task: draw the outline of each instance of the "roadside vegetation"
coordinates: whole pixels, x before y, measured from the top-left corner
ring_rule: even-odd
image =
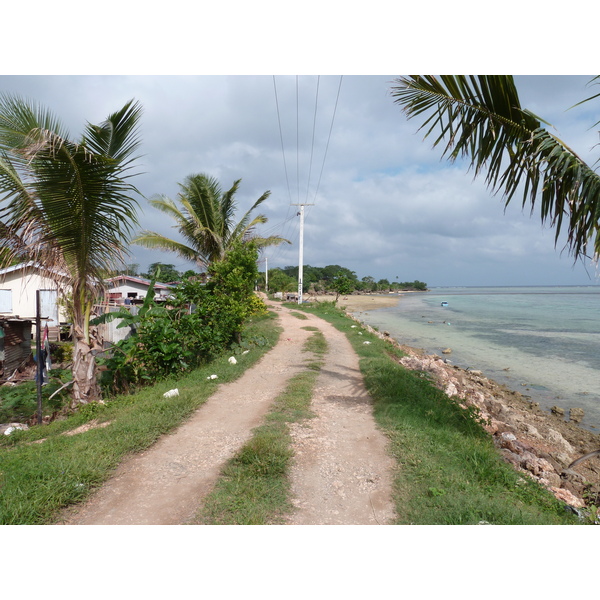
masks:
[[[211,264],[208,269],[209,280],[206,284],[191,276],[175,288],[167,306],[154,300],[151,288],[139,313],[134,315],[125,309],[105,314],[93,320],[95,324],[111,319],[122,318],[121,326],[130,326],[132,335],[114,345],[107,357],[101,360],[104,370],[101,382],[106,393],[112,394],[130,391],[165,378],[185,373],[211,360],[228,348],[243,350],[242,332],[249,318],[266,312],[265,304],[252,292],[257,271],[256,262],[258,253],[253,244],[232,244],[226,257]],[[245,344],[253,342],[246,339]]]

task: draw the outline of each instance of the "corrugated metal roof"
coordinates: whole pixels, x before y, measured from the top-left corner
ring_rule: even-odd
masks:
[[[1,276],[20,270],[24,270],[28,268],[33,268],[42,271],[51,275],[62,277],[66,277],[67,275],[60,271],[46,267],[37,263],[31,261],[26,263],[21,263],[0,270],[0,276]]]
[[[131,276],[127,275],[120,275],[105,280],[104,279],[105,283],[112,283],[122,281],[128,281],[145,285],[149,286],[152,281],[144,278]],[[155,288],[164,289],[168,289],[174,287],[172,284],[166,284],[155,282]]]

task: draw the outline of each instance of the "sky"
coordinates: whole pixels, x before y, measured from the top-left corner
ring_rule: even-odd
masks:
[[[577,38],[569,43],[569,15],[518,5],[523,20],[532,15],[549,36],[560,33],[561,44],[546,45],[542,54],[535,36],[519,36],[519,51],[515,55],[504,32],[512,23],[510,12],[496,16],[494,27],[477,29],[472,20],[468,35],[451,35],[447,26],[455,16],[445,4],[437,4],[437,12],[428,15],[426,39],[418,27],[399,29],[396,22],[378,19],[376,12],[327,13],[327,6],[309,1],[294,13],[294,28],[276,27],[260,18],[268,14],[281,24],[285,17],[273,12],[274,3],[260,2],[251,10],[242,3],[232,17],[229,1],[201,13],[214,27],[198,29],[185,4],[175,0],[170,12],[137,14],[134,4],[106,1],[104,17],[85,21],[81,40],[74,38],[63,50],[34,43],[65,20],[59,2],[28,26],[28,47],[19,28],[5,29],[5,45],[13,49],[0,71],[0,92],[19,94],[45,105],[66,124],[73,138],[80,135],[86,122],[98,123],[133,98],[142,105],[140,174],[134,180],[138,190],[140,228],[179,238],[173,223],[147,201],[160,194],[176,199],[181,181],[194,172],[215,176],[225,190],[241,178],[237,199],[240,216],[268,189],[272,195],[259,209],[269,220],[257,233],[282,236],[292,242],[262,251],[259,270],[299,264],[300,217],[298,204],[305,204],[303,263],[319,267],[338,264],[355,272],[358,277],[425,282],[430,286],[597,285],[596,265],[572,261],[561,238],[555,246],[554,229],[543,227],[538,213],[521,208],[518,197],[505,209],[501,196],[493,196],[481,177],[474,179],[464,162],[449,163],[418,130],[419,121],[407,119],[389,92],[402,73],[515,73],[522,104],[550,123],[554,132],[592,165],[599,158],[597,100],[567,110],[599,90],[589,84],[587,52],[575,52],[594,28],[577,19]],[[152,262],[172,264],[181,272],[192,266],[173,254],[131,246],[127,262],[138,264],[143,273]],[[319,19],[308,10],[319,6]],[[371,8],[385,5],[376,0]]]
[[[501,196],[493,196],[482,177],[474,179],[465,162],[449,163],[418,130],[418,120],[407,120],[390,93],[397,75],[264,75],[135,76],[119,75],[30,75],[0,76],[0,91],[28,97],[51,109],[66,124],[73,138],[79,136],[86,121],[98,123],[132,98],[142,104],[140,174],[133,180],[143,197],[138,197],[140,227],[178,238],[174,223],[149,204],[148,199],[161,194],[176,199],[180,183],[192,173],[206,173],[219,179],[224,190],[241,178],[237,199],[240,217],[268,189],[272,194],[259,210],[269,218],[258,233],[282,236],[292,242],[263,250],[259,269],[298,265],[300,229],[299,204],[304,204],[304,265],[321,266],[336,264],[349,268],[359,277],[405,281],[421,280],[430,286],[589,285],[597,283],[595,265],[574,263],[561,240],[555,248],[553,228],[543,227],[538,213],[523,210],[517,198],[505,209]],[[594,92],[590,76],[543,76],[516,76],[522,103],[554,126],[556,134],[590,163],[598,159],[595,102],[566,110]],[[184,271],[191,266],[174,254],[131,246],[129,263],[138,263],[142,272],[153,262],[164,262]]]

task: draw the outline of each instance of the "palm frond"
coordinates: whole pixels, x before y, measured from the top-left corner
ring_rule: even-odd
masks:
[[[267,238],[255,238],[253,234],[256,225],[268,222],[264,215],[252,216],[251,212],[269,197],[270,192],[265,192],[243,216],[239,222],[235,223],[236,204],[235,195],[239,188],[241,180],[234,181],[231,188],[223,193],[217,179],[206,174],[196,173],[186,177],[183,183],[179,183],[180,191],[176,202],[164,196],[152,198],[151,204],[175,220],[175,227],[186,243],[177,242],[155,232],[144,232],[133,240],[136,244],[170,250],[189,260],[193,260],[203,265],[223,259],[228,251],[236,243],[260,240],[265,245],[288,241],[274,236]]]
[[[124,166],[140,157],[133,155],[137,150],[141,142],[139,134],[139,124],[143,111],[141,105],[133,100],[130,100],[118,111],[108,116],[104,122],[98,125],[87,124],[86,133],[82,141],[92,152],[115,160]]]
[[[132,243],[144,247],[151,249],[157,249],[175,253],[185,260],[205,262],[203,258],[199,256],[197,249],[171,239],[155,232],[144,230],[137,235],[132,241]]]
[[[5,93],[0,93],[0,149],[11,152],[17,152],[21,149],[31,145],[30,133],[37,130],[41,131],[52,132],[61,138],[68,139],[68,133],[57,118],[48,110],[34,102],[16,95]]]
[[[270,236],[266,238],[257,236],[251,238],[252,242],[256,245],[256,248],[260,250],[261,248],[277,245],[284,243],[292,244],[292,242],[280,236]]]
[[[453,161],[460,156],[469,158],[475,176],[486,170],[485,183],[495,192],[501,192],[507,205],[517,193],[522,193],[522,206],[530,205],[532,211],[539,205],[542,223],[549,223],[556,228],[556,243],[565,223],[567,228],[567,246],[575,259],[585,256],[590,245],[596,255],[600,252],[599,224],[600,210],[600,177],[575,152],[545,128],[542,119],[522,108],[512,76],[411,76],[397,79],[391,93],[408,118],[423,117],[424,121],[419,130],[425,130],[425,138],[435,133],[434,146],[444,143],[442,155]]]
[[[237,206],[234,198],[239,188],[242,179],[239,179],[234,181],[233,185],[229,190],[222,194],[218,202],[220,223],[221,229],[219,233],[224,238],[231,229],[234,222],[235,213]]]

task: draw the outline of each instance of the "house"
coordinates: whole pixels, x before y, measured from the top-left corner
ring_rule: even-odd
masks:
[[[50,333],[50,339],[60,339],[60,324],[67,322],[66,312],[59,302],[61,292],[64,288],[64,276],[59,272],[32,262],[26,262],[6,268],[0,270],[0,318],[13,317],[35,321],[37,313],[36,292],[40,291],[40,312],[42,319],[42,325],[48,324]]]
[[[147,294],[151,281],[143,278],[126,275],[120,275],[105,280],[106,289],[106,299],[109,303],[120,304],[138,304],[142,303]],[[169,296],[175,284],[165,284],[156,282],[154,285],[154,300],[166,300]]]
[[[147,295],[151,281],[143,278],[126,275],[120,275],[104,281],[106,287],[104,303],[96,306],[96,312],[100,314],[119,310],[123,307],[129,306],[132,313],[138,310],[137,306],[142,304]],[[105,343],[113,344],[128,337],[131,333],[131,327],[118,327],[122,319],[115,320],[99,325],[99,332]],[[166,284],[155,282],[154,287],[154,299],[158,301],[166,301],[170,296],[171,291],[176,284]]]

